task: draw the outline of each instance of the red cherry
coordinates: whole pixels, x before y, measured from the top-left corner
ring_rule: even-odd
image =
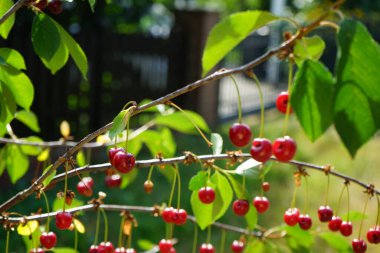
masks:
[[[287,108],[289,101],[289,95],[287,91],[284,91],[279,94],[276,100],[276,106],[279,112],[286,113]],[[292,109],[291,106],[289,111],[291,114],[292,110]]]
[[[250,148],[250,153],[253,159],[254,159],[257,161],[264,163],[271,157],[272,153],[272,144],[270,141],[270,140],[263,138],[255,138],[252,143],[251,150]]]
[[[379,244],[380,242],[380,228],[379,226],[375,226],[377,227],[370,228],[368,232],[367,233],[367,239],[369,243],[375,244]]]
[[[123,247],[119,247],[115,249],[113,253],[127,253],[127,250]],[[134,251],[129,252],[131,253]]]
[[[114,247],[112,243],[112,242],[107,241],[109,242],[101,242],[101,243],[98,247],[98,253],[113,253],[114,251]]]
[[[298,219],[298,223],[301,229],[306,230],[310,229],[312,225],[312,220],[310,216],[306,214],[305,215],[301,214],[302,215],[299,215]]]
[[[299,217],[300,213],[298,209],[296,208],[289,208],[285,213],[283,218],[286,224],[290,226],[295,226],[298,222]]]
[[[98,253],[98,246],[96,245],[91,245],[90,250],[89,248],[89,253]]]
[[[239,240],[234,240],[232,244],[231,245],[231,250],[235,253],[239,253],[243,252],[245,245],[243,241]]]
[[[333,210],[328,206],[320,206],[318,210],[318,216],[320,221],[323,222],[328,222],[332,220],[333,214]]]
[[[78,182],[78,183],[76,188],[78,193],[84,196],[88,197],[92,196],[93,192],[91,186],[90,188],[89,184],[84,182],[85,181],[82,181]]]
[[[162,217],[165,222],[167,223],[171,223],[173,222],[172,218],[174,210],[174,208],[172,207],[167,207],[163,210],[162,215]]]
[[[341,224],[340,229],[339,229],[341,234],[347,237],[351,235],[352,233],[353,228],[352,227],[352,223],[348,221],[343,221]]]
[[[112,188],[116,187],[120,187],[122,180],[121,176],[119,174],[115,174],[113,175],[107,175],[105,178],[105,183],[107,187]]]
[[[109,161],[112,166],[114,166],[114,160],[113,162],[114,157],[116,154],[116,153],[120,152],[125,153],[125,150],[124,149],[120,147],[115,147],[117,148],[111,148],[108,152]]]
[[[31,249],[29,253],[45,253],[45,252],[42,248],[39,248],[35,249]]]
[[[340,229],[340,227],[342,223],[342,219],[341,218],[337,216],[333,216],[328,225],[329,229],[332,231],[339,231]]]
[[[57,239],[56,234],[53,232],[43,232],[40,237],[40,241],[41,245],[47,249],[51,249],[52,248],[56,245]]]
[[[131,248],[127,248],[129,249],[126,249],[125,253],[137,253],[135,249]]]
[[[240,216],[244,216],[249,210],[249,202],[247,200],[243,200],[241,199],[239,200],[235,200],[233,203],[233,211],[236,215]]]
[[[235,146],[239,147],[243,147],[247,145],[250,141],[252,137],[252,133],[248,125],[239,123],[234,123],[229,130],[229,137],[231,141]]]
[[[200,248],[199,251],[199,253],[214,253],[215,251],[215,249],[213,245],[209,243],[203,243]]]
[[[92,178],[90,177],[83,177],[81,181],[82,181],[88,186],[92,188],[94,186],[94,182]]]
[[[205,204],[209,204],[213,202],[215,199],[215,192],[213,188],[209,187],[203,187],[199,190],[198,194],[200,201]]]
[[[135,164],[135,159],[134,155],[130,153],[118,152],[114,155],[113,159],[114,167],[121,173],[126,173],[130,172],[133,168]]]
[[[284,136],[286,137],[277,138],[273,145],[273,153],[278,160],[284,162],[286,162],[292,159],[293,159],[297,149],[295,141],[290,137],[288,136]]]
[[[171,219],[174,224],[179,225],[184,225],[186,223],[187,219],[187,214],[186,210],[182,209],[174,209],[172,213],[172,215]]]
[[[56,15],[57,15],[63,12],[62,4],[61,0],[54,0],[48,3],[48,8],[50,12]]]
[[[72,222],[72,214],[67,212],[58,212],[56,215],[55,223],[56,223],[57,228],[63,230],[67,229],[71,226]]]
[[[159,243],[159,249],[161,253],[170,253],[171,249],[173,246],[172,242],[170,240],[162,239]]]
[[[258,213],[263,213],[268,209],[270,204],[269,200],[265,197],[264,196],[260,197],[261,196],[256,196],[253,201],[253,205],[254,205]]]
[[[270,189],[270,183],[268,182],[263,182],[261,186],[263,191],[266,192],[268,192]]]
[[[367,248],[367,246],[364,240],[360,239],[353,239],[352,244],[352,248],[355,253],[362,253],[366,252]]]

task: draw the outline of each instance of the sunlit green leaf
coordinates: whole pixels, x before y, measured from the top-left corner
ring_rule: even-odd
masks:
[[[244,217],[250,230],[253,230],[257,224],[258,216],[258,214],[256,208],[250,203],[249,211],[248,212]]]
[[[7,148],[6,146],[0,149],[0,176],[2,175],[6,167],[6,162],[7,152]]]
[[[63,209],[63,205],[65,201],[65,199],[64,198],[58,199],[60,198],[56,198],[54,201],[52,206],[53,210],[54,211],[58,211]],[[83,201],[79,200],[76,198],[74,198],[70,206],[68,206],[66,205],[67,208],[74,208],[83,205],[84,203]]]
[[[287,234],[287,236],[294,238],[297,243],[297,245],[299,245],[306,248],[310,248],[311,246],[314,242],[314,236],[307,231],[303,230],[298,226],[293,226],[295,227],[290,226],[286,226],[284,229],[286,230]]]
[[[190,191],[196,191],[203,187],[207,185],[208,175],[204,170],[200,171],[195,175],[192,177],[189,183],[189,187],[188,187]]]
[[[95,4],[96,4],[96,0],[88,0],[89,4],[91,8],[92,12],[94,12]]]
[[[46,161],[49,158],[50,154],[50,150],[51,149],[47,148],[44,150],[38,155],[37,160],[40,162]]]
[[[347,239],[343,236],[338,233],[328,232],[322,232],[324,233],[319,233],[318,236],[325,240],[330,247],[338,251],[339,252],[350,252],[351,248],[351,247]]]
[[[27,111],[23,110],[21,111],[17,111],[16,115],[15,113],[15,118],[23,123],[35,132],[40,132],[40,128],[38,122],[37,116],[31,111]]]
[[[28,236],[32,234],[38,227],[39,226],[38,221],[34,220],[30,221],[29,220],[26,224],[22,224],[18,225],[17,230],[18,234],[24,236]]]
[[[5,39],[7,39],[8,35],[12,28],[14,24],[15,18],[15,14],[12,14],[4,23],[0,25],[0,36],[4,38]],[[0,3],[0,16],[3,16],[13,5],[14,4],[12,0],[1,0]]]
[[[33,233],[30,239],[30,236],[22,236],[24,242],[26,247],[26,252],[30,252],[31,249],[35,247],[35,245],[39,245],[40,243],[39,239],[42,233],[40,229],[36,229]]]
[[[20,146],[23,153],[27,155],[36,156],[40,154],[42,150],[42,148],[37,146],[27,145],[22,145]],[[20,139],[23,141],[32,142],[42,142],[44,141],[40,138],[36,136],[30,136],[28,137]]]
[[[29,162],[28,158],[22,151],[20,147],[14,144],[8,146],[8,154],[12,154],[7,156],[7,170],[10,177],[12,183],[15,184],[27,171],[29,167]]]
[[[73,221],[75,228],[79,233],[84,234],[85,232],[85,227],[81,221],[77,219],[74,218]]]
[[[157,245],[152,242],[144,239],[139,239],[137,242],[137,243],[140,249],[141,248],[143,250],[148,251],[146,250],[150,250],[155,246]]]
[[[52,249],[53,253],[78,253],[78,251],[76,251],[76,250],[72,248],[62,247],[63,248],[59,247],[54,247],[56,248]]]
[[[214,26],[209,35],[207,40],[202,59],[203,75],[207,74],[215,65],[227,55],[230,51],[255,30],[279,18],[268,12],[264,11],[247,11],[233,14],[229,16]]]
[[[350,211],[349,213],[345,213],[339,216],[341,217],[343,221],[362,221],[360,220],[365,219],[369,217],[361,212],[357,211]]]
[[[301,66],[305,59],[317,60],[321,57],[325,48],[325,43],[321,37],[317,36],[312,36],[314,37],[305,37],[297,41],[296,46],[295,44],[294,50],[295,60],[298,66]]]
[[[216,133],[212,133],[211,136],[211,141],[213,145],[212,147],[214,156],[222,153],[223,145],[223,140],[220,134]]]
[[[265,253],[265,245],[263,241],[259,240],[254,240],[250,242],[249,242],[246,247],[244,251],[244,253]]]
[[[25,70],[26,68],[24,59],[22,55],[16,50],[9,48],[0,48],[0,65],[2,65],[6,64],[15,68],[19,70]],[[1,31],[1,27],[0,29]]]
[[[44,187],[45,186],[49,185],[49,184],[56,174],[56,170],[55,170],[48,176],[47,177],[43,182]],[[50,165],[44,169],[43,174],[45,174],[48,170],[49,172],[50,168],[54,165]]]
[[[17,106],[12,94],[4,83],[0,82],[0,124],[1,122],[3,128],[2,133],[5,129],[5,133],[7,131],[5,128],[7,124],[9,124],[13,119],[16,112]],[[0,70],[1,72],[1,67]]]
[[[129,119],[129,115],[130,115],[128,110],[122,110],[113,120],[113,125],[109,132],[109,136],[111,140],[112,139],[118,135],[123,132],[126,127],[127,123]]]
[[[83,150],[82,150],[78,151],[78,152],[76,156],[76,161],[78,166],[81,167],[86,165],[86,163],[87,165],[86,160]]]
[[[169,129],[165,128],[164,127],[161,131],[149,130],[146,131],[139,135],[139,139],[143,140],[143,141],[147,146],[151,153],[153,157],[160,153],[165,157],[170,157],[174,155],[176,150],[176,144],[172,135]]]
[[[171,114],[157,116],[155,119],[156,124],[160,125],[164,125],[169,127],[177,131],[188,134],[192,134],[197,133],[196,129],[192,123],[191,121],[192,121],[201,129],[206,132],[210,132],[209,128],[207,124],[203,118],[198,114],[194,112],[186,110],[184,110],[184,113],[182,112],[177,111]]]

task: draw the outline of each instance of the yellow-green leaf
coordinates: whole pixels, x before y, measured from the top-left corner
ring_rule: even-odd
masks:
[[[31,234],[38,228],[39,224],[37,221],[33,220],[34,221],[29,221],[25,224],[21,224],[17,227],[17,231],[19,235],[28,236]]]
[[[82,222],[77,219],[73,219],[73,221],[75,228],[79,233],[84,234],[85,232],[85,227]]]
[[[38,155],[37,160],[40,162],[46,161],[49,157],[50,153],[50,149],[48,148],[44,150]]]
[[[15,14],[12,14],[4,23],[0,25],[0,36],[4,38],[5,39],[7,39],[8,35],[14,24],[15,20]],[[12,0],[1,0],[0,3],[0,16],[3,16],[13,5],[14,4]]]

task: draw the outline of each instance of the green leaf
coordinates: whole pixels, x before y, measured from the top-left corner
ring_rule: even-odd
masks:
[[[60,198],[56,198],[53,203],[53,211],[58,211],[63,209],[63,204],[65,200],[64,198],[58,199]],[[69,209],[81,206],[82,205],[84,205],[84,202],[75,198],[72,200],[72,204],[70,206],[66,205],[66,209]]]
[[[357,211],[351,211],[348,213],[344,213],[346,214],[341,215],[342,220],[345,221],[361,221],[362,219],[366,219],[369,217],[361,212]]]
[[[123,132],[126,127],[127,123],[129,119],[130,114],[128,110],[122,110],[113,120],[113,125],[109,132],[109,136],[111,140],[112,139],[118,135]]]
[[[21,145],[23,146],[20,146],[23,153],[27,155],[34,156],[36,156],[40,154],[42,150],[42,148],[37,146],[25,145]],[[20,139],[23,141],[32,142],[42,142],[44,141],[40,138],[36,136],[30,136],[28,137]]]
[[[222,153],[223,145],[223,140],[220,134],[216,133],[212,133],[211,136],[211,141],[213,145],[212,147],[214,156]]]
[[[0,65],[1,65],[5,64],[13,67],[19,70],[25,70],[26,68],[24,59],[22,55],[16,50],[9,48],[0,48]]]
[[[23,110],[22,111],[18,111],[15,115],[15,118],[23,123],[27,126],[33,131],[36,132],[40,132],[40,128],[38,122],[37,116],[31,111],[27,111]]]
[[[350,252],[351,248],[351,247],[346,238],[339,234],[331,232],[325,232],[317,234],[324,240],[325,240],[330,247],[338,251],[339,252]]]
[[[244,195],[242,189],[242,186],[231,174],[227,173],[223,173],[224,177],[225,175],[227,179],[228,179],[237,198],[238,199],[249,199],[249,195],[248,197],[247,192],[246,190]]]
[[[29,167],[29,161],[27,156],[22,152],[20,147],[16,145],[12,144],[13,145],[9,145],[7,153],[12,155],[8,155],[7,160],[7,170],[10,177],[12,183],[15,184],[27,171]]]
[[[228,181],[224,176],[217,172],[212,176],[211,181],[216,185],[215,190],[216,194],[215,201],[210,204],[205,204],[200,201],[198,195],[198,191],[193,191],[191,197],[191,204],[193,212],[196,218],[196,221],[200,228],[203,230],[215,221],[223,216],[229,207],[231,203],[233,196],[233,192],[231,187]]]
[[[17,226],[17,230],[18,234],[24,236],[28,236],[32,234],[33,232],[37,230],[38,226],[39,226],[38,221],[34,220],[30,221],[29,221],[25,224],[20,224]]]
[[[247,11],[233,14],[223,20],[213,27],[209,35],[206,44],[202,59],[203,75],[205,75],[236,46],[255,30],[275,20],[279,19],[279,17],[275,16],[268,12],[262,11]]]
[[[143,141],[147,146],[153,156],[155,156],[159,153],[160,153],[165,157],[170,157],[174,155],[176,150],[176,144],[174,139],[169,129],[165,128],[164,128],[160,131],[148,130],[139,135],[139,139]]]
[[[244,251],[244,253],[264,253],[266,252],[265,247],[265,245],[263,241],[259,240],[254,240],[250,242],[249,242],[246,247]]]
[[[61,35],[63,42],[64,43],[68,50],[70,55],[74,61],[76,65],[81,72],[84,79],[87,80],[88,64],[87,58],[84,52],[80,46],[72,37],[66,30],[53,20],[53,21],[57,27]]]
[[[188,187],[190,191],[197,191],[201,188],[207,185],[208,175],[204,170],[200,171],[190,179],[189,186],[190,187]]]
[[[296,74],[291,96],[291,105],[296,114],[299,121],[306,134],[311,141],[314,141],[324,133],[333,122],[334,79],[328,69],[320,62],[310,60],[306,60]]]
[[[357,150],[376,133],[380,126],[380,75],[378,75],[378,67],[380,64],[380,47],[374,40],[367,30],[364,25],[357,21],[351,20],[344,20],[341,25],[338,35],[338,47],[337,72],[337,89],[335,103],[335,126],[343,142],[353,157],[356,154]]]
[[[4,83],[0,82],[0,121],[2,128],[2,133],[5,129],[5,132],[7,132],[6,127],[6,125],[12,121],[16,112],[17,106],[13,97],[13,96],[7,87]]]
[[[96,0],[88,0],[90,7],[92,11],[93,12],[94,12],[95,4],[96,4]]]
[[[158,125],[162,125],[167,126],[179,132],[187,134],[192,134],[197,133],[196,129],[192,123],[189,119],[189,118],[201,129],[206,132],[210,132],[210,130],[207,124],[203,118],[198,114],[192,111],[184,110],[185,113],[176,111],[176,112],[170,114],[157,116],[155,119],[156,124]]]
[[[78,166],[81,167],[86,165],[86,163],[87,165],[86,160],[83,150],[81,150],[77,153],[76,157],[76,161]]]
[[[1,66],[0,69],[2,72],[0,75],[0,80],[6,85],[13,97],[16,103],[24,109],[29,110],[30,107],[33,101],[34,95],[34,88],[32,83],[28,77],[23,72],[12,67],[6,66]]]
[[[298,66],[301,66],[302,64],[306,59],[317,60],[321,57],[325,48],[325,43],[321,37],[317,36],[312,36],[314,37],[305,37],[300,40],[297,41],[295,46],[294,49],[295,61]]]
[[[4,23],[0,25],[0,36],[4,38],[6,40],[14,24],[15,20],[15,14],[12,14]],[[0,16],[3,16],[13,5],[14,4],[13,1],[9,0],[1,0],[0,3]]]
[[[250,203],[249,211],[248,212],[244,217],[247,223],[249,229],[252,230],[254,229],[257,224],[258,216],[258,214],[256,208],[252,205],[254,204]]]
[[[40,13],[35,16],[32,27],[32,41],[34,49],[36,53],[40,58],[45,66],[54,74],[65,65],[68,59],[69,53],[68,49],[63,40],[57,23],[53,20],[47,15],[43,13]]]
[[[242,176],[244,175],[245,176],[248,178],[257,178],[259,174],[258,168],[260,167],[261,163],[253,159],[248,159],[242,163],[236,168],[235,173]]]
[[[7,148],[5,147],[1,149],[0,150],[0,176],[2,175],[6,167],[6,162],[7,152]]]
[[[48,186],[56,174],[57,173],[55,169],[49,176],[47,176],[43,182],[44,187],[45,186]],[[50,165],[44,169],[43,174],[44,174],[54,165]]]
[[[293,226],[295,227],[289,226],[285,226],[284,228],[287,233],[287,235],[293,238],[294,238],[298,245],[309,249],[314,242],[314,237],[307,231],[303,230],[298,226]]]
[[[151,250],[152,248],[156,246],[157,245],[152,242],[148,240],[143,239],[139,239],[137,242],[138,245],[140,249],[141,249],[145,251]]]
[[[42,233],[40,229],[36,229],[33,233],[31,237],[31,238],[28,236],[22,236],[24,242],[26,247],[26,252],[30,252],[31,249],[35,247],[35,245],[39,245],[40,243],[39,239]]]
[[[45,149],[38,155],[37,160],[40,162],[46,161],[49,158],[50,154],[50,150],[51,149],[47,148]]]
[[[62,247],[56,247],[52,250],[53,252],[54,253],[78,253],[78,251],[76,251],[76,250],[72,248]]]

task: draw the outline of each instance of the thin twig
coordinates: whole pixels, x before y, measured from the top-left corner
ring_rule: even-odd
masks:
[[[19,9],[23,6],[26,0],[18,0],[7,12],[3,14],[3,15],[0,19],[0,25],[1,25],[13,14]]]

